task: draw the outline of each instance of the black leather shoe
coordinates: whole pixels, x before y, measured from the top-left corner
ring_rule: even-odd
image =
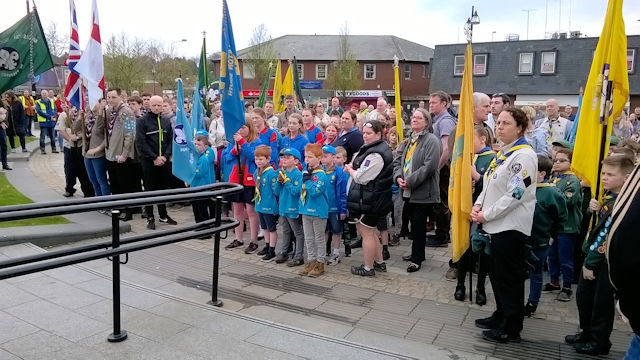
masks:
[[[532,304],[534,303],[527,302],[527,303],[524,307],[524,316],[529,317],[529,318],[534,314],[537,309],[537,304]]]
[[[579,343],[574,346],[575,351],[582,354],[595,355],[608,355],[611,346],[611,342],[605,345],[600,345],[596,343],[592,342],[587,342],[585,343]]]
[[[455,300],[462,301],[464,301],[466,296],[466,291],[465,286],[461,285],[457,285],[455,290],[454,295]]]
[[[492,330],[487,330],[482,332],[483,339],[493,342],[503,343],[516,342],[518,343],[521,342],[521,338],[518,333],[510,334],[501,329],[494,329]]]
[[[588,342],[589,338],[589,336],[583,332],[579,332],[579,333],[573,335],[569,335],[565,336],[565,342],[568,344],[577,344],[584,343]]]
[[[406,256],[402,256],[402,260],[405,261],[411,261],[411,255],[404,255]]]
[[[476,319],[475,322],[475,326],[482,329],[494,329],[498,327],[499,325],[499,321],[493,315],[491,316],[486,318],[480,319]]]
[[[5,170],[13,170],[8,164],[4,164],[3,166],[2,164],[2,169]]]
[[[486,305],[487,301],[487,298],[484,290],[476,290],[475,293],[475,303],[480,306]]]

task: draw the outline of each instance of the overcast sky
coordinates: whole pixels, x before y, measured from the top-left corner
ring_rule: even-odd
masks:
[[[459,0],[453,1],[431,0],[400,0],[392,1],[344,0],[295,1],[274,0],[264,1],[228,0],[237,50],[247,47],[255,28],[264,23],[269,35],[274,38],[290,34],[307,34],[338,35],[345,22],[351,35],[394,35],[430,47],[440,44],[464,42],[463,24],[470,15],[472,4],[477,10],[482,23],[474,27],[474,42],[501,41],[510,33],[519,34],[521,39],[527,39],[527,10],[529,10],[529,39],[542,39],[546,32],[578,30],[589,36],[600,36],[607,4],[607,0],[540,0],[518,1]],[[162,42],[178,56],[198,57],[202,41],[202,31],[207,31],[207,53],[220,51],[221,0],[181,0],[168,2],[129,0],[98,0],[100,23],[103,42],[112,34],[126,33],[130,38],[154,39]],[[58,25],[58,30],[66,37],[69,33],[69,0],[36,0],[44,29],[53,21]],[[76,0],[81,49],[85,47],[89,36],[91,16],[91,0]],[[623,14],[628,35],[640,35],[640,0],[625,0]],[[6,29],[26,14],[26,1],[14,0],[10,6],[4,6],[0,18],[0,31]],[[186,42],[172,43],[186,38]]]

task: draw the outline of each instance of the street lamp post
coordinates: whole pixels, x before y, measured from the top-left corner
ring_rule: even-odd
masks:
[[[480,24],[480,19],[476,10],[474,6],[472,6],[471,17],[469,17],[464,26],[465,33],[468,42],[472,42],[473,30],[473,25],[477,25]]]
[[[170,56],[173,57],[173,45],[178,43],[187,42],[187,39],[182,39],[175,41],[171,42],[170,47]]]

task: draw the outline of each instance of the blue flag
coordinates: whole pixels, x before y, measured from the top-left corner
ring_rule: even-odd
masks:
[[[209,130],[204,128],[204,112],[205,110],[202,104],[200,96],[199,87],[199,82],[196,82],[196,84],[193,96],[191,115],[191,125],[193,132],[194,137],[195,133],[200,130]]]
[[[242,93],[240,71],[230,17],[226,0],[223,0],[222,35],[222,41],[220,79],[221,109],[224,122],[225,134],[228,141],[233,143],[233,136],[245,123],[244,102]]]
[[[172,172],[176,177],[189,184],[190,184],[194,176],[199,155],[195,147],[193,140],[193,131],[191,125],[188,120],[183,106],[177,106],[176,111],[176,117],[174,131],[174,137],[172,143]],[[177,104],[184,104],[184,93],[182,80],[178,78],[177,95]]]
[[[575,118],[574,119],[572,127],[569,135],[568,140],[571,144],[575,143],[578,125],[578,121],[580,116],[581,109],[583,97],[582,93],[581,93],[578,98],[578,106]]]

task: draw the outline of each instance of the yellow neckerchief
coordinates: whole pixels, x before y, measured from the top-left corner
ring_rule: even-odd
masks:
[[[403,167],[403,174],[405,174],[406,175],[409,171],[411,164],[412,156],[417,146],[417,142],[418,136],[413,136],[412,134],[409,147],[405,155],[405,159]]]
[[[161,122],[161,118],[159,114],[157,117],[158,126],[159,138],[159,151],[158,156],[162,156],[162,145],[164,138],[163,129],[162,131]]]
[[[552,178],[551,182],[555,184],[556,184],[562,180],[562,179],[568,175],[575,175],[575,173],[571,171],[567,171],[558,174]]]
[[[301,199],[302,205],[304,205],[306,201],[306,196],[307,192],[306,188],[306,184],[303,180],[301,194]],[[325,171],[321,169],[323,168],[319,168],[311,171],[311,174],[314,174],[321,171],[323,172]]]
[[[496,158],[494,158],[490,164],[488,169],[485,174],[485,179],[488,179],[490,175],[492,175],[501,164],[514,152],[521,149],[527,148],[531,148],[531,145],[528,144],[524,138],[521,138],[516,141],[512,147],[510,147],[508,151],[503,154],[503,151],[501,150],[498,152]]]
[[[547,182],[543,182],[541,183],[537,183],[536,186],[538,188],[547,187],[551,187],[556,185]]]
[[[253,199],[252,199],[256,204],[261,202],[260,185],[260,181],[261,177],[264,172],[269,170],[273,170],[272,166],[268,166],[263,169],[263,170],[258,172],[256,179],[255,194]]]
[[[487,150],[482,152],[481,152],[474,155],[473,163],[474,165],[479,157],[491,154],[495,154],[496,153],[492,150]],[[485,148],[487,148],[486,146]]]

